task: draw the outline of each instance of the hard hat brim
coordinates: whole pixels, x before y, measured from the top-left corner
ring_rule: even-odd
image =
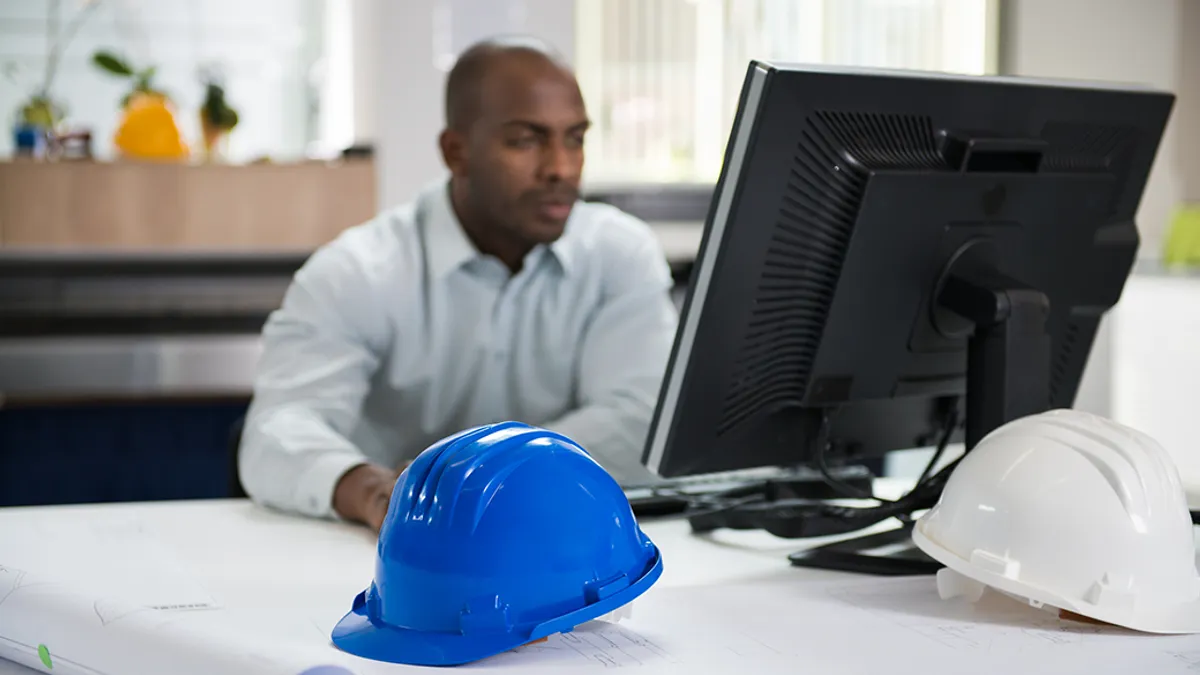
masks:
[[[662,574],[662,555],[655,549],[654,559],[640,578],[619,592],[568,614],[522,630],[494,633],[428,632],[392,626],[373,621],[368,615],[365,591],[357,596],[351,609],[334,627],[331,637],[336,647],[349,654],[376,661],[419,666],[449,666],[466,664],[506,652],[549,635],[568,632],[577,626],[610,613],[631,602],[651,587]]]
[[[1002,592],[1110,624],[1143,632],[1163,634],[1185,634],[1200,633],[1200,599],[1166,606],[1155,606],[1137,602],[1133,607],[1092,604],[1077,598],[1066,597],[1053,591],[979,567],[942,546],[925,534],[919,524],[912,531],[912,538],[917,547],[940,563],[959,574]]]
[[[520,646],[524,642],[512,633],[474,635],[468,639],[460,634],[423,632],[374,623],[367,615],[365,605],[356,602],[356,606],[340,620],[332,632],[332,642],[342,651],[370,660],[410,665],[436,666],[441,665],[457,665],[470,662]]]

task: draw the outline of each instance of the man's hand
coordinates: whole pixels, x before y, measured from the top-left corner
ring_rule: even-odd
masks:
[[[391,496],[399,473],[393,470],[370,464],[363,464],[348,471],[338,482],[334,492],[333,507],[342,519],[365,524],[378,534],[386,516]]]

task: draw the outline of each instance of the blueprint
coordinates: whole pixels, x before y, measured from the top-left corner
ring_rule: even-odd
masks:
[[[1155,636],[1059,615],[989,591],[977,603],[939,599],[933,577],[885,579],[861,576],[820,582],[799,573],[774,575],[760,582],[688,587],[656,586],[616,616],[462,667],[467,670],[537,673],[776,673],[836,673],[843,675],[1052,672],[1056,675],[1126,675],[1132,671],[1165,675],[1200,675],[1200,636]],[[0,658],[43,672],[89,675],[227,674],[306,675],[382,675],[412,671],[401,666],[367,661],[338,651],[329,641],[330,631],[348,608],[349,597],[313,592],[285,607],[271,603],[226,604],[154,531],[136,520],[48,524],[33,519],[6,527],[0,538]]]

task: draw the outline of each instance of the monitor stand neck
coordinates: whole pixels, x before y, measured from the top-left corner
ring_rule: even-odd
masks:
[[[984,265],[963,265],[949,274],[942,285],[938,300],[939,304],[972,324],[974,329],[968,340],[968,352],[965,441],[967,449],[972,449],[988,433],[1009,421],[1048,410],[1049,404],[1050,339],[1047,329],[1049,302],[1045,294]]]
[[[966,449],[970,450],[991,431],[1015,419],[1047,410],[1050,405],[1050,339],[1047,330],[1049,303],[1046,295],[998,271],[990,262],[993,258],[985,246],[971,246],[964,248],[945,270],[937,285],[933,321],[938,332],[950,339],[968,338],[966,416]],[[933,574],[942,566],[915,547],[911,540],[911,519],[899,528],[870,535],[860,535],[794,553],[789,558],[794,566],[886,575]],[[787,536],[787,530],[805,531],[804,516],[793,515],[797,510],[775,507],[769,502],[733,514],[723,513],[719,518],[725,526],[738,526],[742,529],[762,528]]]
[[[966,447],[969,451],[992,430],[1021,417],[1042,412],[1049,408],[1050,339],[1047,330],[1049,303],[1046,295],[996,270],[981,253],[987,250],[981,248],[956,258],[939,281],[933,320],[938,331],[948,338],[968,338],[966,417]],[[942,566],[922,552],[911,542],[911,520],[899,528],[875,534],[858,536],[793,553],[789,558],[794,566],[859,572],[878,575],[933,574]]]

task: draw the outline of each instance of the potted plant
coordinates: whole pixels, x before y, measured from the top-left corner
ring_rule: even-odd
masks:
[[[220,146],[232,130],[237,126],[239,119],[237,111],[227,104],[225,90],[220,77],[212,70],[202,71],[201,79],[205,89],[205,96],[199,112],[206,156],[209,161],[219,159],[221,155]]]
[[[80,28],[100,4],[99,0],[86,0],[63,29],[59,0],[52,0],[47,6],[47,41],[49,45],[41,81],[28,98],[18,106],[13,122],[14,145],[18,154],[37,155],[44,153],[47,144],[62,122],[66,113],[64,104],[53,96],[52,92],[61,58]],[[9,73],[10,79],[16,80],[11,67]]]
[[[92,58],[93,64],[105,72],[120,78],[132,80],[131,90],[121,99],[121,108],[126,108],[136,95],[145,95],[164,98],[169,98],[165,92],[154,86],[154,79],[157,69],[154,65],[140,69],[136,69],[124,58],[111,51],[101,50],[95,53]]]

